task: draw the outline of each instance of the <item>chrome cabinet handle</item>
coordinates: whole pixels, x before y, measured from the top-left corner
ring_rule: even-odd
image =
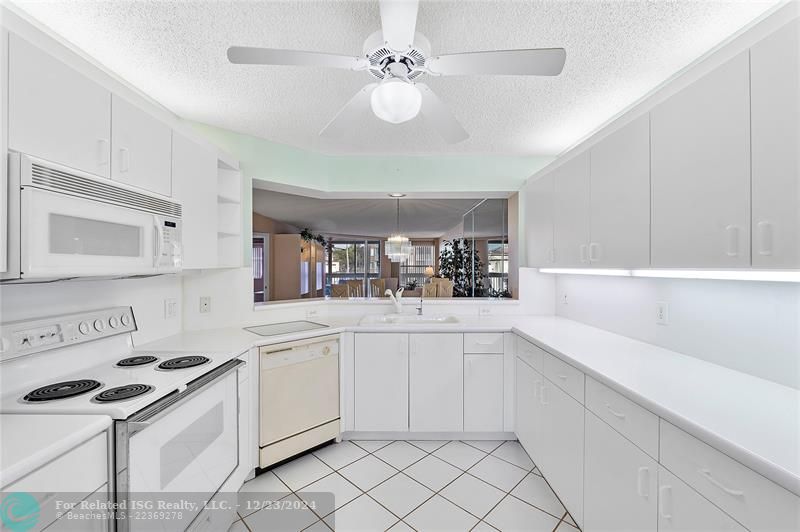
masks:
[[[609,412],[614,416],[620,419],[625,419],[625,414],[618,412],[617,412],[613,409],[609,403],[606,403],[606,407]]]
[[[718,480],[713,477],[711,471],[708,469],[699,469],[698,473],[702,476],[709,482],[726,493],[730,495],[739,497],[744,495],[743,491],[731,488],[724,485]]]

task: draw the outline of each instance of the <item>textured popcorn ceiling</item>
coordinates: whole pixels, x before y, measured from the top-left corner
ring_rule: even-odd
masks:
[[[317,137],[320,130],[352,95],[372,79],[367,73],[310,68],[230,65],[224,54],[229,45],[266,46],[359,55],[365,38],[380,26],[377,1],[157,1],[15,0],[18,6],[181,117],[328,154],[558,154],[778,2],[768,1],[661,0],[657,1],[421,1],[417,29],[431,40],[433,54],[531,47],[565,47],[568,55],[563,75],[555,78],[477,77],[422,78],[449,106],[472,136],[466,141],[452,146],[444,142],[419,117],[402,125],[388,125],[371,116],[347,140],[336,142]]]

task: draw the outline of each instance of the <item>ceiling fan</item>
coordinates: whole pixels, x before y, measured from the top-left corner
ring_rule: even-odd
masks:
[[[364,43],[362,56],[353,57],[328,53],[236,46],[229,47],[226,54],[230,62],[236,64],[288,65],[337,68],[368,72],[376,80],[362,88],[321,131],[320,136],[342,137],[357,127],[370,107],[378,118],[391,123],[406,122],[421,113],[427,122],[449,143],[456,143],[466,139],[470,136],[429,86],[417,80],[424,75],[517,75],[556,76],[562,72],[567,52],[562,48],[525,49],[473,52],[431,56],[429,40],[415,30],[419,0],[380,0],[381,29],[369,36]]]

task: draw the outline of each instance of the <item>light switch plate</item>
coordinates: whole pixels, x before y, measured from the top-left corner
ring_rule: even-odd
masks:
[[[164,318],[167,319],[175,318],[177,315],[177,299],[173,298],[164,299]]]

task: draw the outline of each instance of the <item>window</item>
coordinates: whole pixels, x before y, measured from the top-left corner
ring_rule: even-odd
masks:
[[[328,262],[330,271],[327,277],[329,284],[326,288],[326,296],[331,294],[331,285],[343,283],[349,281],[361,281],[362,294],[369,296],[369,286],[368,279],[380,278],[380,241],[343,241],[341,242],[334,242]]]
[[[426,281],[425,271],[426,267],[435,267],[435,245],[431,242],[424,242],[412,241],[412,250],[408,260],[400,265],[401,282],[401,286],[409,286],[410,283],[415,283],[416,287],[421,287]]]
[[[488,243],[488,272],[490,291],[490,296],[500,296],[508,290],[509,254],[508,243],[500,240],[490,240]]]

